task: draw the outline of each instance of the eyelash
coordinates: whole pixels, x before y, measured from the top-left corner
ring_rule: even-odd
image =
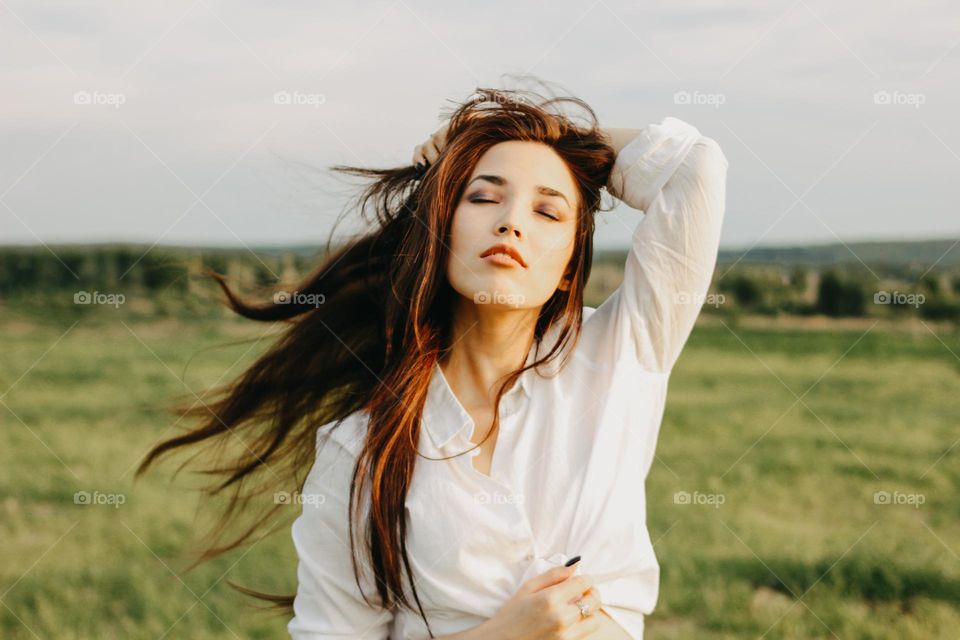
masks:
[[[470,200],[471,203],[493,203],[496,201],[489,200],[487,199],[475,198]],[[536,211],[539,213],[554,221],[559,221],[559,218],[552,215],[546,212],[540,211]]]

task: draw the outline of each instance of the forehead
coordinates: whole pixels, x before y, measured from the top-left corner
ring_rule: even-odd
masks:
[[[511,140],[495,144],[485,152],[472,172],[470,179],[482,174],[502,176],[507,182],[506,188],[533,193],[539,184],[562,192],[572,204],[577,202],[577,193],[576,184],[570,171],[563,159],[548,145],[536,142]],[[487,181],[480,181],[474,184],[490,185]]]

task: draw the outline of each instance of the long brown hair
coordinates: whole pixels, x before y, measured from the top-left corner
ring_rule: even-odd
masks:
[[[157,444],[142,461],[135,476],[139,477],[160,457],[179,448],[203,443],[215,448],[214,465],[200,471],[217,479],[203,490],[228,499],[212,533],[213,541],[190,567],[247,543],[286,505],[265,503],[239,534],[225,535],[243,518],[253,515],[256,497],[301,487],[315,458],[318,429],[333,430],[353,412],[367,411],[367,433],[355,465],[350,492],[350,545],[355,579],[360,586],[354,534],[363,505],[365,483],[369,483],[369,513],[364,531],[365,549],[383,605],[413,608],[403,589],[402,563],[420,614],[429,627],[412,579],[406,548],[405,500],[418,455],[421,416],[433,368],[449,348],[454,295],[445,275],[452,217],[472,171],[483,154],[495,144],[512,139],[547,144],[565,161],[577,185],[580,202],[573,254],[567,271],[571,286],[556,291],[541,308],[533,337],[539,344],[547,329],[561,322],[557,341],[545,357],[505,376],[494,405],[524,371],[552,360],[580,335],[584,287],[592,269],[594,213],[607,210],[601,197],[615,158],[592,109],[579,98],[541,95],[531,90],[478,88],[472,97],[457,106],[449,116],[446,148],[422,176],[414,166],[374,169],[337,165],[331,169],[370,180],[356,200],[360,215],[374,223],[374,229],[328,253],[319,266],[293,288],[295,295],[269,302],[245,300],[232,291],[221,274],[209,271],[226,296],[226,305],[245,318],[268,323],[283,321],[290,327],[235,381],[206,391],[202,406],[181,404],[174,413],[202,419],[197,427]],[[291,612],[294,596],[268,594],[233,585],[247,594],[272,602],[275,608]],[[564,106],[580,107],[585,123],[562,111]],[[496,432],[497,411],[487,437]]]

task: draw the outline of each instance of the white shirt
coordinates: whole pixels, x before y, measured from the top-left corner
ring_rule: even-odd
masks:
[[[406,504],[408,551],[421,602],[436,637],[468,629],[493,616],[526,580],[581,554],[578,572],[593,576],[606,613],[636,638],[643,637],[644,617],[652,612],[658,597],[659,567],[647,529],[644,483],[652,462],[666,398],[669,375],[693,327],[709,287],[716,260],[725,205],[727,161],[718,144],[681,119],[669,117],[647,126],[619,152],[607,188],[610,194],[644,213],[633,232],[622,284],[597,308],[585,307],[581,335],[564,367],[526,371],[502,399],[498,434],[488,477],[474,468],[471,453],[439,462],[418,457]],[[288,631],[295,640],[366,639],[412,640],[430,637],[417,611],[383,609],[373,584],[372,571],[364,567],[361,584],[374,607],[367,606],[356,587],[350,559],[347,524],[350,477],[365,434],[367,413],[357,411],[329,435],[320,428],[317,457],[302,490],[303,511],[293,525],[292,536],[299,558],[298,587]],[[452,392],[439,365],[435,365],[424,408],[420,454],[435,458],[470,450],[473,421]],[[534,343],[526,363],[544,355],[557,338],[556,325],[539,347]]]

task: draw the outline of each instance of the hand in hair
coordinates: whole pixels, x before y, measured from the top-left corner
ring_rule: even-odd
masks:
[[[422,143],[417,145],[414,149],[412,160],[412,164],[416,165],[421,164],[425,166],[433,164],[442,151],[446,143],[447,130],[449,126],[449,120],[433,133]]]

